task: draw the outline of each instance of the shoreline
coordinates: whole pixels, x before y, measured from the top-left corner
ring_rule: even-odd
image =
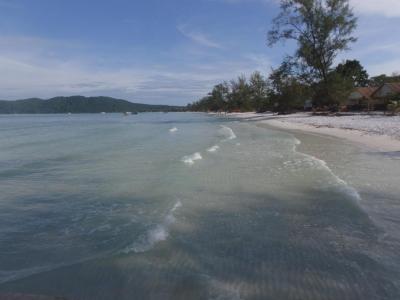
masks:
[[[326,164],[328,171],[353,192],[357,195],[356,204],[362,211],[366,213],[374,225],[384,232],[382,239],[388,237],[395,238],[398,244],[398,224],[394,224],[394,217],[398,212],[399,207],[396,200],[399,192],[390,193],[386,192],[387,185],[384,190],[380,189],[389,182],[389,186],[398,191],[398,185],[391,180],[398,175],[397,163],[400,152],[400,140],[387,135],[380,135],[358,130],[333,127],[314,126],[309,124],[301,124],[292,120],[296,118],[301,118],[306,114],[297,114],[286,116],[278,116],[270,113],[266,114],[250,113],[227,114],[227,117],[261,126],[291,134],[301,142],[295,149],[298,153],[310,156]],[[312,119],[312,115],[307,116]]]
[[[271,114],[243,113],[235,113],[231,114],[227,114],[227,117],[240,119],[240,120],[265,124],[280,130],[290,131],[334,137],[346,140],[356,145],[366,147],[372,150],[383,152],[396,152],[400,151],[400,140],[399,140],[387,135],[379,135],[372,132],[363,131],[355,129],[346,129],[338,127],[326,126],[317,126],[310,124],[299,123],[291,121],[291,119],[296,118],[296,114],[283,117]]]

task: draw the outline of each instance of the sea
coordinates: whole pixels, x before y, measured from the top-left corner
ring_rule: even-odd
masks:
[[[144,113],[136,115],[109,114],[55,115],[0,115],[0,296],[14,293],[63,297],[68,300],[149,299],[213,299],[217,300],[260,299],[349,299],[400,299],[400,152],[382,153],[335,138],[297,132],[282,131],[261,123],[199,113]]]

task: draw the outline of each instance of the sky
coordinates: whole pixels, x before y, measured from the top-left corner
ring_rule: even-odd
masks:
[[[285,55],[293,53],[293,44],[279,45],[273,48],[267,47],[266,37],[272,21],[279,11],[278,0],[50,0],[0,0],[0,99],[9,100],[34,97],[48,98],[56,96],[82,95],[89,96],[110,96],[142,103],[184,105],[205,96],[214,85],[257,70],[266,75],[279,64]],[[400,0],[350,0],[359,21],[355,35],[359,38],[350,51],[341,54],[337,59],[336,64],[346,59],[359,59],[370,75],[389,74],[400,71]]]

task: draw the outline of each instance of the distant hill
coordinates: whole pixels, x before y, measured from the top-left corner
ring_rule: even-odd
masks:
[[[21,100],[9,101],[0,100],[0,114],[32,114],[83,113],[99,113],[104,112],[108,113],[125,112],[146,112],[169,111],[184,111],[183,107],[163,105],[153,105],[134,103],[124,100],[107,97],[94,97],[72,96],[70,97],[57,97],[45,100],[37,98],[33,98]]]

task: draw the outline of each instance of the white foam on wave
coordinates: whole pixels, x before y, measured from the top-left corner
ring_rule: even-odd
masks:
[[[178,131],[178,128],[176,127],[174,127],[170,129],[169,130],[170,133],[174,133]]]
[[[182,207],[182,205],[181,201],[177,201],[173,207],[170,212],[172,213],[176,211],[178,208]]]
[[[355,188],[351,186],[345,181],[338,176],[331,170],[326,162],[322,160],[312,156],[310,156],[314,161],[318,162],[322,169],[326,170],[328,172],[332,175],[336,182],[341,188],[341,190],[350,196],[354,199],[358,201],[361,201],[362,199],[359,193]]]
[[[211,153],[218,151],[220,147],[217,145],[215,145],[211,147],[206,150]]]
[[[222,125],[221,126],[221,130],[222,134],[226,136],[226,137],[223,141],[233,140],[237,138],[237,137],[233,130],[229,127]]]
[[[188,165],[194,165],[197,160],[201,160],[203,158],[201,154],[202,153],[197,152],[191,155],[185,156],[180,160],[183,162]]]
[[[312,161],[315,162],[317,167],[327,172],[334,178],[336,183],[344,193],[345,193],[357,201],[361,201],[362,200],[361,196],[357,190],[353,187],[349,185],[349,184],[334,173],[329,167],[326,161],[320,159],[311,155],[303,153],[300,153],[303,155],[308,158]],[[297,152],[297,146],[301,144],[301,141],[295,138],[294,151]]]
[[[183,205],[180,201],[177,201],[174,206],[173,206],[165,217],[162,223],[158,224],[149,230],[144,234],[136,241],[131,245],[122,250],[123,253],[128,254],[132,252],[137,253],[142,253],[147,251],[151,249],[158,243],[166,240],[169,236],[169,228],[176,220],[174,213],[179,208]]]
[[[112,229],[112,228],[111,224],[104,224],[102,225],[101,225],[90,230],[89,229],[88,235],[91,235],[98,232],[102,232]]]

